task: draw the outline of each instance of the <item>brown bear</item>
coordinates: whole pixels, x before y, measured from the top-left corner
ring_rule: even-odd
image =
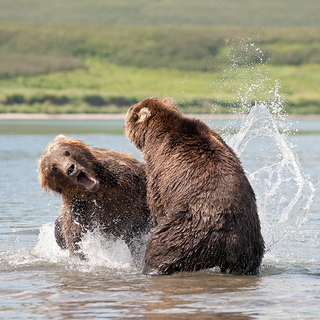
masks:
[[[224,141],[219,134],[202,121],[184,116],[170,100],[150,97],[131,107],[126,114],[124,130],[127,136],[141,152],[146,162],[147,186],[147,201],[156,226],[152,231],[147,243],[143,274],[168,274],[181,271],[192,271],[208,268],[219,267],[222,273],[258,274],[264,251],[264,245],[256,203],[255,195],[238,158],[233,151]]]
[[[62,213],[55,221],[55,238],[61,248],[69,248],[70,254],[84,258],[79,246],[83,233],[89,230],[91,231],[97,227],[103,232],[118,237],[123,237],[128,243],[133,237],[149,232],[153,223],[146,201],[146,187],[145,164],[124,153],[115,152],[104,148],[90,147],[81,141],[59,135],[43,152],[39,161],[38,169],[41,186],[47,191],[51,190],[62,196]]]

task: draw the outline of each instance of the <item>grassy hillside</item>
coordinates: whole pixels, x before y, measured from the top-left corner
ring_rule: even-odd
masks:
[[[261,99],[278,78],[281,83],[281,92],[285,97],[289,112],[298,113],[320,113],[319,75],[320,29],[311,28],[297,29],[261,29],[252,33],[246,28],[201,27],[181,26],[159,28],[151,26],[132,27],[128,26],[93,26],[22,23],[8,23],[0,25],[0,112],[124,112],[128,106],[147,96],[172,96],[178,102],[182,102],[187,112],[233,112],[232,107],[239,107],[239,87],[245,89],[252,83],[258,83],[260,88],[256,95],[248,97],[248,103]]]
[[[47,0],[0,0],[0,112],[124,112],[129,105],[147,96],[153,95],[174,97],[186,110],[194,112],[233,112],[233,108],[240,108],[239,88],[245,91],[250,83],[259,82],[260,92],[247,98],[249,104],[263,96],[278,79],[289,111],[295,113],[320,113],[319,67],[320,63],[320,26],[317,17],[320,1],[272,1],[248,0],[240,2],[233,0],[223,1],[139,0],[135,1],[123,0],[116,1],[88,0],[51,1]],[[214,26],[223,24],[229,26]]]
[[[0,21],[35,21],[100,25],[198,25],[219,26],[223,25],[257,27],[320,27],[319,17],[320,4],[318,0],[241,0],[200,0],[123,0],[54,0],[0,0]]]
[[[320,96],[319,92],[320,74],[320,65],[290,66],[271,66],[257,64],[253,66],[229,66],[222,70],[214,72],[194,71],[186,71],[174,69],[156,69],[140,68],[129,66],[119,66],[97,58],[87,58],[84,62],[84,68],[66,72],[57,72],[46,75],[28,76],[21,76],[1,81],[2,85],[0,89],[0,112],[30,112],[63,113],[88,112],[93,113],[110,113],[125,112],[129,106],[148,96],[172,97],[181,105],[185,112],[200,113],[214,112],[219,113],[246,112],[248,105],[253,104],[255,100],[270,100],[274,98],[274,94],[279,82],[281,86],[280,91],[283,97],[284,105],[289,113],[320,113]]]
[[[237,56],[241,58],[245,64],[269,61],[270,64],[281,65],[298,65],[312,63],[320,63],[320,29],[314,28],[263,28],[252,31],[246,28],[224,27],[168,26],[160,27],[146,26],[135,27],[127,26],[105,26],[63,25],[43,23],[7,23],[0,25],[0,78],[68,70],[84,67],[83,62],[87,57],[96,57],[118,65],[146,68],[170,68],[182,70],[193,70],[214,71],[222,69],[230,62],[230,57],[226,55],[228,47],[232,46],[237,47]],[[257,50],[248,50],[247,43],[255,43]],[[243,39],[247,39],[244,44],[238,45]]]

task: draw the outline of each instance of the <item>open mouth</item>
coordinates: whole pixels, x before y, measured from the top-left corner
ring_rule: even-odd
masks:
[[[79,173],[77,175],[77,182],[88,190],[91,191],[96,191],[98,187],[98,184],[96,180],[88,176],[85,172],[81,171],[79,171]]]

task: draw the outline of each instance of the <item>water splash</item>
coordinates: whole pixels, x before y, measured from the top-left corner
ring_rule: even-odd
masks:
[[[118,239],[113,239],[106,237],[97,230],[93,232],[88,232],[85,234],[81,243],[81,249],[87,258],[91,265],[100,266],[105,266],[112,269],[117,269],[128,270],[132,267],[133,263],[133,259],[129,248],[123,239],[116,238]]]
[[[294,241],[299,234],[299,229],[302,224],[307,221],[307,214],[310,207],[315,190],[308,176],[304,175],[297,156],[294,152],[293,146],[287,139],[287,135],[279,132],[277,123],[269,111],[267,106],[263,104],[256,104],[252,109],[248,117],[244,122],[238,134],[229,139],[229,143],[240,157],[244,163],[250,161],[251,172],[247,172],[250,181],[256,193],[263,234],[266,243],[267,251],[271,251],[277,243],[283,240],[290,241]]]
[[[69,257],[69,250],[63,250],[57,245],[54,234],[54,225],[51,223],[47,223],[41,226],[40,231],[36,245],[31,249],[21,249],[0,253],[0,261],[3,269],[25,269],[32,268],[36,265],[40,266],[60,269],[65,268],[66,270],[86,273],[119,274],[131,274],[140,273],[143,266],[143,260],[147,235],[133,239],[129,247],[124,240],[117,238],[112,238],[102,234],[98,229],[93,232],[87,232],[84,236],[80,244],[81,249],[88,260],[83,261],[76,257]]]
[[[248,111],[249,115],[244,120],[238,133],[234,136],[226,134],[225,138],[242,160],[245,168],[251,168],[247,173],[250,181],[256,193],[260,218],[267,251],[275,256],[282,254],[286,250],[288,255],[292,254],[287,251],[294,248],[293,242],[297,241],[301,235],[300,226],[307,221],[307,215],[315,193],[315,189],[308,176],[304,174],[297,155],[294,151],[294,146],[287,140],[291,129],[291,124],[284,109],[284,103],[279,92],[280,84],[278,80],[268,79],[268,68],[254,65],[251,61],[247,66],[243,61],[243,57],[236,54],[237,50],[231,47],[230,52],[233,72],[241,69],[238,76],[242,84],[238,90],[239,102],[242,106],[241,113]],[[254,44],[242,39],[239,44],[243,47],[241,53],[246,52],[250,57],[249,50],[259,54],[259,50]]]

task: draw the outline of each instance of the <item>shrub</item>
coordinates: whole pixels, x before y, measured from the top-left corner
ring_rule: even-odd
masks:
[[[83,100],[87,103],[93,106],[102,106],[106,104],[106,103],[105,99],[98,95],[88,95],[84,97],[83,96]]]
[[[26,101],[23,95],[19,94],[14,94],[6,96],[5,101],[4,99],[4,104],[8,105],[17,104],[21,104],[26,103]]]

